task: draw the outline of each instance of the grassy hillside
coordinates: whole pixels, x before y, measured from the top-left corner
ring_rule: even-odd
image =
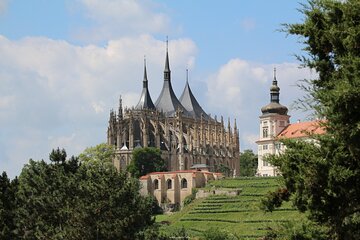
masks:
[[[200,236],[202,232],[210,228],[218,228],[238,235],[243,239],[257,239],[265,234],[267,230],[287,221],[297,219],[301,220],[304,216],[291,207],[291,203],[287,203],[280,208],[271,213],[266,213],[259,209],[261,198],[268,192],[276,189],[280,184],[278,178],[241,178],[237,179],[227,179],[210,182],[206,188],[235,189],[242,189],[239,196],[214,195],[204,199],[198,199],[181,211],[170,215],[158,215],[156,221],[168,224],[162,224],[162,231],[171,232],[183,227],[193,236]]]

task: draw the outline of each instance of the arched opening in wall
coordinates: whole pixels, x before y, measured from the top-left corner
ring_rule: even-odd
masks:
[[[169,179],[167,181],[167,189],[172,189],[172,181],[173,180]]]
[[[187,157],[185,157],[184,164],[184,169],[187,170],[189,169],[189,161]]]
[[[181,181],[181,188],[187,188],[187,181],[184,177]]]
[[[153,183],[155,191],[157,189],[159,189],[159,183],[158,179],[155,179]]]
[[[209,159],[206,159],[206,165],[209,166],[210,166],[210,163]]]

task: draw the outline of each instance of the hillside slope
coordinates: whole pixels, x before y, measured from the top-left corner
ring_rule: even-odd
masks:
[[[208,229],[212,228],[216,228],[230,232],[235,234],[243,239],[257,239],[263,236],[269,228],[273,228],[282,223],[292,220],[301,220],[304,216],[291,207],[291,203],[286,203],[280,208],[271,213],[266,213],[260,209],[260,201],[267,192],[274,190],[280,185],[278,178],[239,178],[235,179],[225,179],[210,182],[206,189],[218,188],[223,189],[241,189],[240,195],[236,196],[215,195],[202,199],[198,199],[181,211],[170,215],[161,215],[157,216],[157,222],[162,222],[170,225],[162,224],[162,231],[171,232],[183,227],[193,236],[199,236]]]

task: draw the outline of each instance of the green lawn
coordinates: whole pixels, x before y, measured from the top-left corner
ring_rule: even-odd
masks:
[[[206,188],[233,189],[241,189],[240,196],[233,196],[217,195],[202,199],[198,199],[184,208],[179,212],[168,215],[158,215],[155,220],[161,224],[161,230],[169,233],[177,230],[183,227],[194,237],[200,236],[202,232],[210,228],[216,228],[236,234],[243,239],[257,239],[265,234],[267,230],[285,222],[292,220],[298,221],[304,218],[305,216],[296,211],[291,205],[291,203],[286,203],[280,208],[271,213],[266,213],[259,208],[261,198],[268,192],[276,189],[280,184],[279,178],[239,178],[235,179],[225,179],[210,182]]]

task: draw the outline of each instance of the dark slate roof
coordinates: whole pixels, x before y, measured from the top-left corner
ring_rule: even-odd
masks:
[[[263,115],[267,114],[276,113],[274,114],[286,115],[288,111],[287,107],[284,106],[279,103],[275,102],[270,102],[269,104],[261,108]]]
[[[155,104],[157,110],[162,112],[167,116],[175,116],[176,111],[179,109],[183,112],[184,115],[189,116],[188,112],[187,111],[182,105],[176,96],[172,88],[171,81],[171,73],[169,65],[169,62],[168,51],[166,51],[166,56],[164,74],[164,80],[163,87],[159,96]]]
[[[144,74],[143,85],[143,89],[141,94],[140,99],[138,103],[135,108],[135,109],[139,110],[144,109],[155,109],[155,107],[151,98],[148,88],[148,83],[146,67],[146,62],[144,65]]]
[[[160,94],[155,104],[156,108],[157,109],[162,112],[167,116],[175,116],[175,114],[177,110],[178,109],[182,110],[183,114],[185,115],[189,115],[186,109],[185,109],[177,98],[172,88],[171,83],[170,81],[166,80],[165,80]]]
[[[181,96],[179,100],[180,100],[180,102],[185,108],[189,113],[191,116],[199,119],[201,118],[201,115],[203,115],[203,118],[207,120],[211,118],[205,113],[205,112],[200,105],[194,96],[191,90],[187,79],[185,87]]]

